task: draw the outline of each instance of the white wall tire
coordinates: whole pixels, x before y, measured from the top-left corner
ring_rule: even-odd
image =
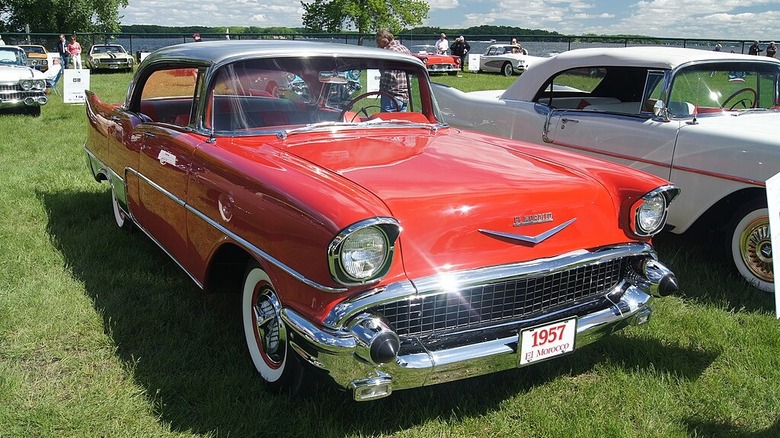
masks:
[[[283,323],[279,315],[280,307],[268,275],[260,267],[251,267],[245,277],[242,294],[242,316],[246,341],[250,356],[255,367],[265,381],[269,383],[280,382],[286,369],[287,361],[287,352],[286,331]]]
[[[132,222],[129,218],[127,214],[120,208],[116,195],[113,182],[111,182],[111,195],[112,209],[115,222],[118,227],[122,229],[129,230],[132,228]]]
[[[740,274],[753,286],[763,291],[774,293],[774,277],[768,213],[767,208],[760,204],[751,204],[736,215],[731,228],[731,239],[730,250],[733,262]]]

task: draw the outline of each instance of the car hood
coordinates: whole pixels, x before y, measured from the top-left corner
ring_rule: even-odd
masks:
[[[732,132],[736,138],[745,135],[766,135],[771,134],[772,137],[776,136],[776,126],[780,119],[780,111],[774,110],[761,111],[753,110],[749,110],[742,112],[729,112],[721,114],[719,113],[712,115],[702,115],[697,118],[697,124],[723,132]]]
[[[45,75],[38,71],[25,66],[18,66],[14,65],[10,66],[6,65],[2,65],[0,68],[0,82],[16,81],[20,79],[27,79],[32,78],[45,79]]]
[[[370,191],[386,205],[402,226],[401,243],[404,265],[411,278],[449,269],[467,269],[551,257],[572,251],[630,240],[618,225],[618,215],[612,198],[603,185],[588,175],[538,156],[539,147],[525,152],[516,142],[478,134],[446,130],[428,135],[394,133],[390,130],[380,130],[381,134],[361,135],[295,142],[294,136],[287,138],[289,152],[338,174]],[[537,243],[498,237],[495,232],[535,237],[561,226],[561,231]]]
[[[99,53],[97,54],[90,54],[89,56],[94,59],[113,59],[117,58],[120,59],[124,59],[131,58],[132,56],[126,53]]]

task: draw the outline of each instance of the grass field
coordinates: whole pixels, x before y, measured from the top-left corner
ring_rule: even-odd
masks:
[[[108,185],[95,183],[87,172],[83,150],[86,124],[83,105],[64,105],[60,96],[54,95],[40,118],[0,115],[0,437],[157,437],[161,436],[278,437],[351,437],[384,436],[413,437],[769,437],[780,435],[780,324],[774,317],[774,298],[749,287],[725,265],[707,234],[684,236],[663,235],[656,240],[661,259],[676,272],[682,285],[679,295],[657,300],[651,324],[632,328],[555,361],[443,385],[397,392],[389,398],[367,403],[352,402],[348,394],[324,387],[312,398],[298,399],[266,392],[246,355],[236,297],[204,295],[163,252],[141,233],[121,233],[112,222]],[[465,90],[505,88],[513,78],[465,73],[460,77],[438,77],[434,79]],[[91,86],[105,101],[122,101],[130,74],[92,74]]]

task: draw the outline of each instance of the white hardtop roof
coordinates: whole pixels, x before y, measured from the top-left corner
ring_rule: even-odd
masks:
[[[668,70],[673,69],[685,63],[703,61],[724,61],[728,60],[756,62],[762,61],[780,63],[780,60],[765,56],[747,55],[706,50],[660,46],[640,46],[634,47],[576,49],[564,52],[549,58],[538,58],[518,79],[507,91],[502,97],[519,100],[531,100],[542,85],[550,76],[558,72],[579,67],[605,67],[610,66],[643,67]]]

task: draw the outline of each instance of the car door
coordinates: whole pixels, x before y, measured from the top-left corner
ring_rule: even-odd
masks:
[[[580,69],[560,74],[553,80],[551,90],[572,90],[583,91],[582,96],[573,99],[578,105],[554,109],[549,113],[543,129],[543,140],[548,143],[629,166],[669,179],[678,133],[684,119],[680,117],[659,117],[654,115],[653,106],[661,94],[665,72],[661,70],[649,70],[638,68],[613,67]]]
[[[137,169],[128,173],[128,186],[137,185],[137,193],[130,193],[129,200],[131,213],[143,230],[189,273],[191,269],[187,231],[187,218],[186,203],[189,177],[194,152],[204,140],[203,136],[193,133],[188,127],[193,109],[197,70],[181,72],[187,69],[176,69],[180,71],[162,71],[152,74],[146,82],[139,106],[145,116],[144,122],[135,127],[133,135],[140,146],[140,150]]]

